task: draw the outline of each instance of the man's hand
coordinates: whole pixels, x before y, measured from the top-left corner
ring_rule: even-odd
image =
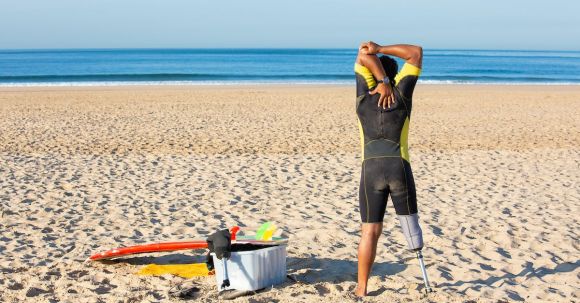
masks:
[[[381,82],[376,86],[374,90],[370,91],[370,94],[373,95],[377,93],[381,94],[380,95],[379,99],[378,104],[379,107],[383,106],[383,109],[390,108],[392,103],[393,105],[395,102],[395,97],[393,93],[393,91],[390,85],[390,83],[383,83]]]
[[[360,50],[363,54],[370,55],[374,55],[380,52],[380,48],[381,46],[371,41],[363,43],[359,46],[359,52]]]

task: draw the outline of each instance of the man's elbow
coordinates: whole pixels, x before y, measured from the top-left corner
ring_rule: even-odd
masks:
[[[423,48],[420,46],[414,46],[412,49],[409,60],[410,59],[418,62],[422,60],[423,52]]]
[[[367,66],[367,65],[371,59],[372,56],[376,56],[374,55],[366,54],[360,50],[359,51],[356,60],[357,63],[363,65],[363,66]]]

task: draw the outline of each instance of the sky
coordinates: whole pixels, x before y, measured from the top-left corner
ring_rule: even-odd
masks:
[[[373,40],[383,44],[410,43],[433,49],[506,49],[529,50],[580,50],[580,18],[576,16],[580,9],[580,1],[574,0],[539,1],[535,0],[403,0],[397,1],[347,0],[247,0],[241,1],[187,0],[0,0],[0,49],[91,48],[356,48],[361,41]]]

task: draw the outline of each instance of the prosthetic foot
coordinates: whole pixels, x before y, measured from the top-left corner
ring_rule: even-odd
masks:
[[[426,269],[421,251],[423,247],[422,231],[419,225],[418,220],[418,214],[412,214],[410,215],[400,215],[398,216],[402,229],[404,235],[407,241],[409,249],[416,252],[416,255],[419,261],[420,266],[425,286],[426,294],[434,291],[431,289],[427,275]]]

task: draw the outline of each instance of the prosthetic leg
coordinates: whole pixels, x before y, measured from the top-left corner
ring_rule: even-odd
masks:
[[[425,286],[426,294],[434,291],[431,289],[427,275],[426,269],[421,251],[423,247],[422,231],[419,225],[418,220],[418,214],[412,214],[410,215],[398,215],[399,220],[402,228],[403,233],[407,241],[409,249],[416,252],[416,255],[418,259],[422,274]]]

